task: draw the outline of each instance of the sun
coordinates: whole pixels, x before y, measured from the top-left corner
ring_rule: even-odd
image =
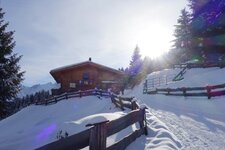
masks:
[[[138,46],[139,46],[140,50],[142,56],[148,56],[151,58],[155,58],[159,57],[163,54],[167,52],[171,48],[172,34],[171,32],[170,34],[170,30],[165,27],[161,25],[152,25],[147,28],[140,29],[138,30],[136,38]]]

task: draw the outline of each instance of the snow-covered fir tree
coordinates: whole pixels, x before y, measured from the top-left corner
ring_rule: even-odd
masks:
[[[179,17],[177,21],[177,23],[179,24],[175,25],[175,29],[174,34],[175,38],[172,52],[174,56],[175,62],[176,63],[180,63],[188,60],[189,58],[190,60],[191,54],[190,50],[191,48],[191,31],[190,29],[191,17],[189,13],[186,9],[182,9],[181,11],[181,15]]]
[[[5,117],[3,116],[7,115],[8,111],[7,107],[9,107],[9,105],[8,101],[15,97],[18,92],[20,87],[20,83],[23,79],[23,74],[25,73],[20,71],[19,61],[22,57],[17,55],[18,54],[13,53],[13,49],[15,46],[15,42],[13,39],[13,31],[7,31],[6,29],[9,23],[5,23],[3,19],[4,15],[4,12],[2,12],[2,8],[0,8],[0,117]]]
[[[140,72],[142,68],[142,61],[139,47],[137,45],[136,48],[134,50],[131,61],[130,60],[129,73],[132,77],[133,76],[137,75],[139,72],[140,74]]]

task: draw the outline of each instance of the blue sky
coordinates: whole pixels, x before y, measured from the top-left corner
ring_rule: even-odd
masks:
[[[34,84],[50,82],[55,82],[49,73],[50,70],[59,67],[88,60],[89,56],[95,62],[114,68],[127,67],[131,58],[132,53],[137,43],[139,45],[142,56],[147,55],[153,58],[159,56],[161,53],[169,50],[173,39],[174,26],[182,8],[186,7],[186,0],[173,0],[171,1],[159,0],[73,0],[1,0],[1,6],[6,13],[5,20],[9,22],[9,30],[15,30],[14,38],[16,42],[15,52],[23,56],[20,62],[22,70],[26,71],[23,84],[30,86]]]

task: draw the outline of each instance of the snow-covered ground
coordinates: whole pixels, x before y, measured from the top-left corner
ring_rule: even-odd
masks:
[[[169,130],[180,140],[182,145],[181,149],[216,150],[220,150],[225,149],[225,96],[211,98],[209,101],[206,97],[186,97],[168,96],[157,94],[159,95],[143,95],[143,86],[142,84],[132,90],[126,92],[127,95],[131,96],[135,96],[139,99],[140,103],[147,105],[151,114],[153,115],[164,123],[165,123]],[[209,68],[203,69],[192,69],[188,70],[184,76],[184,80],[169,83],[166,87],[190,87],[212,85],[225,83],[225,69],[213,68]],[[177,69],[171,69],[169,70],[164,70],[160,72],[159,71],[160,75],[169,73],[178,72]],[[148,75],[148,78],[151,78],[157,74],[155,73]]]
[[[205,97],[187,97],[167,96],[158,94],[156,95],[147,95],[143,94],[143,83],[131,90],[125,92],[126,96],[135,96],[138,100],[140,104],[148,107],[146,116],[147,118],[149,135],[138,138],[135,142],[128,146],[127,150],[148,149],[173,149],[221,150],[225,149],[225,96],[214,97],[209,100]],[[128,111],[123,112],[116,108],[111,102],[109,98],[104,98],[100,99],[91,95],[89,97],[77,98],[66,100],[47,106],[30,106],[25,108],[13,115],[1,121],[0,122],[0,149],[30,150],[56,140],[57,133],[62,129],[62,133],[68,132],[71,135],[87,129],[84,125],[106,119],[112,120],[126,114]],[[225,77],[224,79],[225,69],[213,68],[188,70],[184,76],[184,80],[168,83],[167,87],[190,87],[220,84],[225,83]],[[107,144],[108,146],[119,140],[136,128],[134,125],[122,131],[107,138]],[[148,78],[157,77],[157,74],[161,76],[166,74],[175,75],[181,70],[175,69],[164,70],[150,74]]]
[[[166,84],[166,87],[175,87],[173,88],[182,87],[201,87],[209,85],[214,85],[221,84],[225,83],[225,77],[224,79],[225,72],[225,68],[221,69],[217,67],[213,67],[211,68],[199,68],[187,69],[186,72],[183,77],[184,77],[184,79],[180,81],[174,82],[169,82],[167,86]],[[152,74],[147,75],[149,76],[147,77],[150,78],[154,77],[158,74],[162,76],[163,75],[176,75],[182,69],[166,69]],[[165,85],[160,86],[165,88]]]
[[[51,142],[57,140],[57,135],[62,129],[62,134],[67,132],[71,135],[79,132],[86,129],[85,125],[89,123],[95,123],[99,121],[106,120],[113,120],[125,114],[129,111],[127,110],[123,112],[116,108],[111,102],[110,98],[104,98],[100,99],[94,96],[87,96],[89,97],[78,98],[74,98],[58,102],[58,103],[46,106],[37,106],[33,105],[25,108],[13,115],[1,121],[0,122],[0,149],[8,150],[30,150],[41,146]],[[149,116],[148,124],[152,127],[149,129],[149,136],[141,136],[136,143],[130,145],[128,149],[132,150],[149,148],[168,149],[179,149],[181,145],[179,141],[175,136],[168,131],[167,127],[163,123],[153,116]],[[107,146],[111,145],[115,142],[118,141],[136,129],[136,125],[132,125],[132,127],[129,127],[122,131],[107,138]]]

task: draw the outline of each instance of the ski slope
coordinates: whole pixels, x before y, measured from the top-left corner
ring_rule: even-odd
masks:
[[[205,150],[220,150],[225,149],[225,96],[211,98],[209,101],[206,97],[189,97],[167,96],[158,94],[156,95],[143,95],[143,83],[131,90],[126,91],[126,96],[136,96],[143,105],[147,105],[149,109],[150,113],[163,122],[168,128],[181,142],[181,149],[187,149],[194,150],[192,149]],[[171,82],[166,85],[160,87],[191,87],[221,84],[225,83],[225,69],[215,68],[197,68],[195,69],[189,69],[184,75],[184,79],[180,81],[175,82]],[[154,73],[148,75],[148,79],[156,76],[156,74],[162,75],[171,74],[176,74],[181,69],[169,69]]]

